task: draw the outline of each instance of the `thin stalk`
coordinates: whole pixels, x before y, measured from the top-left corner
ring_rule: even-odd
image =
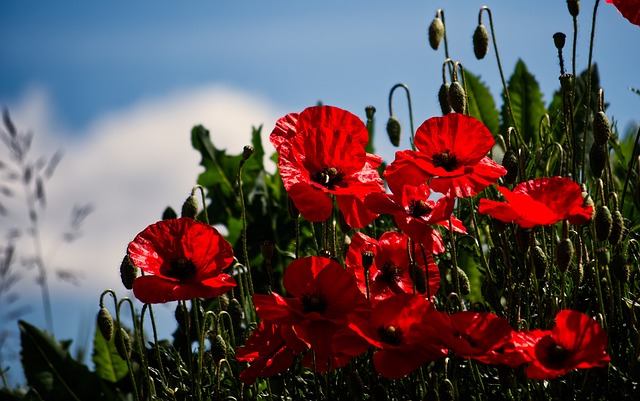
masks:
[[[410,139],[412,150],[416,150],[414,143],[414,137],[415,133],[413,119],[412,104],[409,89],[407,85],[402,83],[397,83],[399,84],[394,85],[391,90],[389,96],[389,112],[391,116],[393,115],[392,108],[392,100],[394,91],[398,88],[401,87],[404,89],[407,95],[409,114],[411,135]]]
[[[640,127],[637,132],[632,152],[631,157],[629,161],[625,182],[623,189],[620,210],[624,210],[624,202],[626,195],[627,189],[633,168],[635,167],[636,155],[636,149],[638,149],[638,145],[640,140]]]

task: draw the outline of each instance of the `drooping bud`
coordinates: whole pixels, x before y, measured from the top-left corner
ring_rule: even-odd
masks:
[[[518,158],[516,152],[512,149],[508,149],[503,156],[502,165],[508,172],[502,177],[506,183],[512,184],[516,182],[518,171]]]
[[[220,334],[217,334],[212,340],[211,350],[214,361],[217,363],[221,360],[227,358],[228,348],[227,344],[224,339]]]
[[[564,238],[559,241],[556,247],[556,264],[559,270],[563,273],[567,271],[570,266],[574,253],[574,246],[572,242],[569,238]]]
[[[138,274],[138,268],[134,265],[129,256],[130,255],[125,255],[121,264],[120,268],[120,272],[121,280],[125,288],[129,290],[133,289],[133,284]]]
[[[596,210],[595,220],[596,236],[599,241],[606,241],[609,237],[611,233],[612,229],[613,219],[611,213],[609,209],[606,205],[600,205]]]
[[[395,147],[399,146],[401,138],[401,125],[399,120],[394,116],[390,116],[386,127],[388,136],[390,141]]]
[[[190,314],[188,309],[183,302],[178,302],[176,308],[174,312],[174,316],[178,325],[179,329],[186,333],[189,327],[190,323]]]
[[[533,262],[535,270],[536,276],[538,279],[542,279],[545,275],[548,268],[548,259],[546,254],[540,246],[536,245],[533,249]]]
[[[132,345],[130,336],[124,328],[120,327],[120,329],[116,333],[115,342],[116,350],[122,359],[128,359],[131,357],[132,349]]]
[[[591,219],[593,219],[595,215],[595,210],[596,210],[594,201],[590,195],[587,191],[586,185],[582,184],[581,186],[582,190],[583,205],[586,207],[592,206],[592,212]]]
[[[198,204],[195,196],[191,195],[184,201],[181,210],[181,217],[186,217],[190,218],[195,219],[198,213]]]
[[[112,316],[108,310],[103,305],[100,310],[97,316],[97,325],[103,337],[109,342],[114,334],[115,326]]]
[[[572,17],[577,17],[579,14],[580,9],[580,5],[579,0],[567,0],[567,5],[569,12]]]
[[[609,249],[604,247],[601,247],[596,249],[595,253],[597,258],[600,265],[604,266],[608,266],[610,262],[610,253]]]
[[[445,32],[445,28],[444,24],[437,14],[436,16],[430,25],[428,29],[428,37],[430,45],[433,50],[437,50],[441,41],[444,36]]]
[[[443,115],[449,114],[451,111],[451,107],[449,99],[449,90],[450,86],[449,83],[443,83],[440,88],[438,94],[438,99],[441,110]]]
[[[590,150],[589,155],[589,160],[590,166],[592,173],[595,177],[601,177],[603,171],[606,164],[607,158],[607,145],[599,145],[594,142]]]
[[[241,329],[243,317],[244,317],[244,312],[242,307],[240,303],[236,298],[232,298],[229,302],[229,305],[227,311],[230,315],[235,333],[237,335]]]
[[[592,125],[594,137],[594,143],[601,145],[605,145],[608,141],[611,135],[611,126],[609,120],[603,110],[599,112],[595,114]]]
[[[409,273],[410,277],[413,281],[414,287],[417,293],[424,294],[427,292],[427,287],[426,276],[425,272],[422,267],[417,264],[413,263],[409,267]]]
[[[625,230],[624,219],[620,211],[615,209],[612,215],[612,226],[610,234],[608,240],[613,245],[617,245],[622,238]]]
[[[466,103],[466,94],[464,89],[462,85],[458,81],[454,81],[449,88],[449,98],[450,104],[453,110],[457,113],[462,114],[465,112],[467,104]]]
[[[463,295],[467,295],[471,292],[470,281],[466,273],[462,268],[458,267],[457,266],[457,271],[459,284],[460,292]]]
[[[486,27],[481,22],[477,27],[473,35],[473,47],[474,53],[477,59],[483,59],[486,55],[488,51],[489,36]]]

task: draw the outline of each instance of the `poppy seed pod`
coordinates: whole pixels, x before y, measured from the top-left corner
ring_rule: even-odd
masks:
[[[138,275],[138,268],[134,265],[129,256],[130,255],[125,255],[121,264],[120,268],[120,272],[121,280],[125,288],[129,290],[133,289],[133,284]]]
[[[611,133],[611,128],[609,120],[604,112],[600,111],[601,112],[596,113],[594,117],[592,126],[593,128],[594,139],[594,143],[601,145],[605,145],[608,141],[610,137]]]
[[[433,50],[437,50],[441,41],[442,41],[445,32],[445,28],[444,24],[440,18],[436,16],[430,25],[428,29],[428,37],[430,45]]]
[[[612,215],[609,209],[606,205],[601,205],[596,209],[595,220],[596,236],[599,241],[606,241],[609,237],[612,231],[613,219]]]
[[[195,219],[198,213],[198,204],[195,196],[191,195],[184,202],[181,209],[181,217],[186,217],[190,218]]]
[[[553,35],[554,44],[555,46],[558,50],[562,50],[565,44],[566,36],[563,32],[558,32]]]
[[[606,164],[607,156],[607,145],[599,145],[594,142],[589,152],[589,162],[592,173],[595,177],[601,177],[603,171]]]
[[[122,359],[130,359],[132,351],[132,346],[131,339],[129,335],[124,328],[121,327],[116,333],[115,342],[116,350]]]
[[[556,248],[556,264],[558,268],[562,273],[566,272],[570,265],[575,251],[574,246],[570,239],[566,238],[559,241]]]
[[[572,17],[577,17],[579,14],[580,9],[580,5],[579,0],[567,0],[567,5],[569,12]]]
[[[105,307],[101,307],[99,312],[97,316],[97,325],[103,337],[109,342],[114,334],[115,326],[112,316],[109,311]]]
[[[242,161],[246,161],[248,159],[253,155],[254,151],[254,147],[249,145],[243,146]]]
[[[401,137],[401,125],[399,120],[395,116],[390,116],[386,127],[390,142],[396,147],[398,147],[400,143]]]
[[[441,110],[443,115],[445,115],[451,112],[451,107],[449,99],[449,91],[450,85],[447,83],[443,83],[440,88],[438,94],[438,99]]]
[[[488,51],[489,36],[486,28],[481,22],[477,27],[473,35],[473,47],[474,53],[477,59],[483,59],[486,55]]]
[[[365,113],[367,120],[373,120],[376,110],[375,106],[369,105],[365,107]]]
[[[450,85],[449,90],[449,101],[452,108],[456,113],[463,114],[466,109],[466,94],[464,88],[457,80]]]
[[[363,251],[361,255],[362,259],[362,265],[364,269],[369,269],[373,263],[374,259],[375,256],[373,252],[369,251],[365,251],[364,253]]]

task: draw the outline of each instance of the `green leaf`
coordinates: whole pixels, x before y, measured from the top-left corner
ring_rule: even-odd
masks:
[[[67,347],[58,342],[50,335],[23,321],[18,322],[21,333],[21,358],[28,384],[45,400],[114,400],[118,399],[100,378],[86,367],[72,358]]]
[[[539,85],[522,60],[518,60],[514,72],[510,78],[508,83],[508,87],[512,106],[514,122],[508,109],[506,101],[503,105],[502,110],[502,121],[501,132],[506,132],[509,127],[515,125],[520,133],[524,141],[530,144],[539,141],[538,129],[540,120],[546,111]]]
[[[93,344],[93,351],[92,360],[95,365],[95,373],[103,379],[113,383],[117,382],[126,376],[128,372],[126,361],[121,358],[118,353],[115,346],[115,334],[108,342],[104,337],[96,326]]]
[[[469,114],[483,123],[494,136],[500,133],[500,117],[493,98],[487,86],[481,81],[479,77],[465,70],[465,80],[468,102]]]

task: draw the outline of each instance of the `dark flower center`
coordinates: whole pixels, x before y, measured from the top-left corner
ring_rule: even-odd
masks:
[[[171,260],[169,268],[164,273],[166,276],[180,280],[183,280],[188,277],[196,273],[196,266],[190,259],[182,258]]]
[[[344,178],[345,174],[333,166],[329,168],[324,168],[312,174],[311,179],[315,182],[325,187],[330,190],[332,190],[337,186],[341,184]]]
[[[321,314],[324,313],[328,306],[327,298],[322,294],[316,291],[315,291],[311,293],[304,293],[302,297],[303,310],[305,314],[306,313],[316,312]]]
[[[441,167],[449,172],[454,171],[457,167],[457,160],[455,155],[447,148],[445,151],[439,154],[435,154],[432,156],[433,164],[437,167]]]
[[[396,266],[393,262],[388,260],[383,265],[380,269],[380,274],[376,276],[376,280],[379,280],[389,284],[395,283],[395,282],[399,281],[401,270],[400,268]]]
[[[476,348],[478,344],[477,343],[471,336],[465,333],[459,332],[455,332],[454,335],[457,338],[466,340],[471,347]]]
[[[431,213],[432,209],[424,200],[410,200],[408,207],[408,213],[410,216],[418,218]]]
[[[382,326],[378,330],[378,335],[382,342],[392,345],[396,346],[401,344],[403,334],[401,329],[390,326],[386,327]]]
[[[563,365],[564,362],[568,359],[570,355],[570,351],[559,345],[555,343],[551,343],[546,349],[548,360],[551,366],[555,366],[559,367]]]

